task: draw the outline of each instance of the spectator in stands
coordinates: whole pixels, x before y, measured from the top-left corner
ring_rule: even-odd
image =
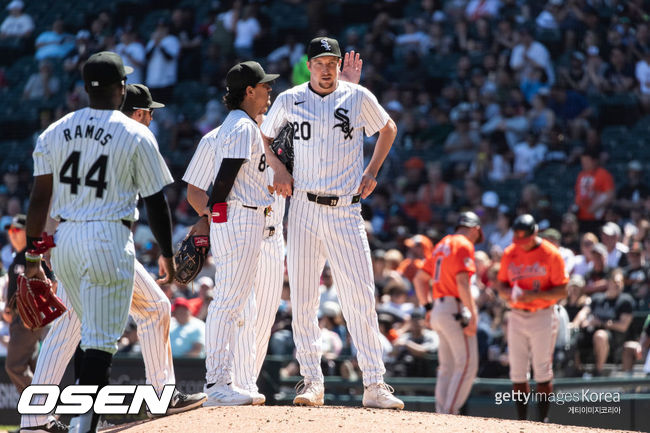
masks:
[[[202,38],[200,34],[195,31],[195,20],[193,7],[181,7],[173,10],[171,17],[171,26],[170,33],[178,37],[181,47],[179,56],[178,67],[179,80],[197,80],[200,78],[201,62],[201,52]]]
[[[480,136],[478,132],[470,128],[470,115],[469,106],[455,107],[451,112],[450,117],[454,125],[454,130],[446,139],[444,145],[444,151],[447,155],[449,161],[457,163],[462,162],[467,163],[471,162],[478,149],[478,145],[480,140]]]
[[[584,82],[583,80],[581,91],[589,95],[596,95],[601,93],[607,88],[607,82],[605,78],[605,73],[608,67],[605,61],[601,57],[599,48],[596,46],[589,46],[587,49],[587,55],[585,73],[586,71]]]
[[[394,356],[397,362],[405,365],[406,375],[410,377],[432,377],[436,374],[431,361],[437,350],[439,342],[438,336],[436,332],[427,328],[424,314],[419,310],[415,310],[406,322],[404,327],[400,329],[401,334],[393,344],[394,348]]]
[[[603,293],[597,293],[592,295],[590,304],[586,306],[578,313],[576,321],[580,323],[581,331],[579,346],[583,355],[593,347],[593,352],[595,360],[594,376],[602,375],[603,366],[611,352],[615,361],[620,358],[626,334],[633,317],[634,301],[630,295],[623,292],[624,278],[621,269],[616,269],[609,277],[607,281],[607,290]]]
[[[527,118],[531,132],[537,134],[542,134],[543,138],[545,134],[549,134],[553,128],[555,123],[555,116],[552,110],[548,106],[548,97],[549,93],[548,89],[544,88],[539,91],[532,99],[532,107],[527,114]]]
[[[559,71],[559,76],[560,80],[558,84],[563,85],[568,89],[583,92],[586,88],[588,78],[586,71],[586,57],[581,51],[574,51],[571,56],[568,68],[561,68]]]
[[[133,71],[128,78],[129,83],[143,83],[145,75],[144,75],[146,64],[146,53],[145,48],[142,43],[138,40],[137,34],[134,27],[129,24],[124,28],[120,38],[120,42],[116,47],[115,52],[123,58],[124,64],[132,67]]]
[[[586,149],[581,156],[582,171],[578,175],[575,185],[575,204],[574,208],[577,212],[577,216],[580,222],[580,228],[582,232],[590,231],[594,232],[600,228],[607,206],[613,202],[615,198],[615,187],[612,175],[604,168],[599,165],[600,154],[597,150],[591,149]]]
[[[635,75],[636,79],[639,84],[639,96],[642,106],[646,112],[650,112],[650,47],[644,47],[642,52],[643,56],[636,64],[635,71]]]
[[[335,361],[339,356],[343,348],[343,341],[340,335],[337,331],[342,320],[341,308],[338,302],[328,301],[322,305],[322,309],[318,313],[319,321],[319,326],[321,330],[321,339],[322,363],[325,375],[337,375]]]
[[[580,250],[580,237],[579,226],[577,218],[575,214],[571,213],[566,213],[562,216],[561,223],[561,228],[560,230],[562,238],[562,244],[573,251],[576,255]]]
[[[81,68],[88,58],[95,52],[90,40],[91,35],[88,30],[83,29],[78,31],[75,40],[75,50],[65,59],[63,64],[64,70],[76,79],[81,80]],[[138,83],[142,81],[134,81]]]
[[[567,288],[568,294],[566,299],[560,301],[560,303],[564,308],[571,322],[571,326],[576,329],[580,329],[580,323],[576,320],[575,320],[581,310],[591,302],[589,296],[583,293],[585,282],[584,278],[579,275],[575,274],[571,276]]]
[[[427,236],[420,234],[404,240],[404,246],[408,248],[405,259],[399,264],[397,271],[405,278],[410,281],[412,281],[414,276],[421,267],[426,259],[430,256],[433,250],[433,244]]]
[[[568,129],[572,138],[576,139],[588,129],[588,118],[592,115],[593,110],[584,96],[572,90],[568,90],[558,85],[551,87],[551,97],[549,106],[554,112],[556,116],[556,121],[559,125]]]
[[[571,274],[574,268],[575,254],[569,249],[562,246],[562,240],[561,233],[554,228],[549,228],[540,233],[540,235],[542,238],[547,240],[557,247],[562,257],[565,264],[565,270],[567,274]]]
[[[384,296],[385,302],[382,303],[380,307],[382,310],[389,311],[400,317],[405,317],[413,313],[415,307],[413,303],[408,302],[409,289],[403,279],[391,279],[384,288]]]
[[[304,44],[298,42],[295,35],[289,32],[285,37],[284,44],[271,52],[267,57],[267,61],[270,63],[274,63],[278,62],[283,58],[288,58],[291,65],[294,65],[299,62],[304,53],[305,48]]]
[[[627,257],[627,253],[629,249],[627,246],[620,242],[621,238],[621,230],[617,223],[611,222],[607,222],[601,229],[601,237],[602,243],[606,246],[608,253],[607,262],[607,266],[611,268],[624,267],[628,265]]]
[[[635,84],[633,67],[627,63],[626,56],[622,48],[616,47],[610,51],[610,63],[607,68],[604,75],[605,83],[604,90],[609,93],[623,93],[631,91]]]
[[[624,344],[622,359],[622,370],[628,373],[632,373],[635,361],[644,361],[643,371],[650,376],[650,313],[646,319],[643,325],[639,341],[629,341]]]
[[[146,84],[151,91],[153,99],[167,105],[173,96],[173,89],[177,82],[178,72],[178,61],[180,53],[180,43],[178,38],[174,35],[170,34],[170,23],[168,19],[160,19],[146,47],[146,56],[148,60],[146,79]]]
[[[531,33],[531,29],[523,25],[518,31],[518,44],[513,48],[509,64],[511,68],[519,74],[519,82],[522,82],[525,77],[530,76],[534,68],[540,68],[545,71],[549,85],[552,85],[555,81],[555,75],[549,51],[542,43],[535,41]]]
[[[492,134],[496,132],[502,132],[505,136],[508,146],[512,149],[517,144],[524,140],[529,129],[529,124],[520,102],[514,99],[511,99],[501,104],[499,114],[494,116],[481,126],[481,134]]]
[[[180,297],[174,300],[172,308],[172,317],[170,327],[170,340],[173,357],[204,357],[205,327],[205,323],[195,317],[192,316],[189,310],[190,306],[186,298]]]
[[[627,166],[627,181],[618,191],[616,195],[616,204],[627,212],[631,211],[633,209],[640,209],[643,203],[650,195],[650,189],[644,181],[643,165],[637,160],[631,160]]]
[[[495,245],[503,250],[512,243],[513,236],[513,232],[510,226],[512,217],[507,207],[500,206],[496,222],[496,230],[493,231],[488,238],[488,249]]]
[[[608,284],[608,280],[613,270],[607,265],[608,250],[602,243],[596,243],[591,247],[590,254],[590,267],[585,276],[585,285],[583,292],[590,295],[597,292],[603,292],[607,290]]]
[[[258,11],[256,4],[250,4],[244,7],[241,17],[236,21],[234,45],[235,52],[239,57],[246,58],[252,58],[254,54],[253,50],[255,41],[257,39],[262,35],[262,28],[257,17]]]
[[[209,305],[214,297],[214,283],[212,277],[204,276],[197,279],[197,284],[199,288],[198,292],[198,296],[187,300],[188,307],[191,315],[203,321],[206,319]]]
[[[513,149],[514,158],[513,171],[513,177],[529,180],[533,178],[536,167],[543,162],[547,149],[546,145],[541,142],[538,135],[533,133],[529,133],[526,140],[523,142],[516,144]]]
[[[628,264],[623,270],[625,283],[624,292],[629,294],[636,300],[639,311],[648,308],[650,297],[650,269],[643,254],[642,244],[635,240],[631,245],[627,254],[628,260]]]
[[[24,5],[21,0],[13,0],[8,4],[6,8],[9,12],[9,14],[5,19],[0,26],[0,40],[9,39],[14,39],[18,42],[30,37],[34,29],[34,24],[31,16],[23,12]]]
[[[64,22],[62,18],[58,17],[54,21],[51,29],[40,34],[37,38],[35,42],[36,51],[35,58],[38,61],[50,58],[59,59],[65,58],[75,47],[74,41],[74,37],[64,31]]]
[[[418,197],[419,201],[428,206],[433,207],[447,207],[451,206],[453,197],[453,187],[443,179],[443,174],[442,165],[438,161],[427,163],[427,182],[421,185],[418,192]]]
[[[39,62],[39,71],[30,76],[24,88],[22,98],[31,101],[37,100],[42,101],[46,101],[57,95],[60,89],[60,81],[58,77],[53,76],[52,65],[49,60],[43,60]]]

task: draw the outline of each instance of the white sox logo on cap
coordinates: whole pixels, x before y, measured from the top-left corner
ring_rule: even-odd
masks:
[[[328,51],[331,51],[332,49],[330,45],[326,39],[321,39],[321,41],[320,42],[323,48]]]

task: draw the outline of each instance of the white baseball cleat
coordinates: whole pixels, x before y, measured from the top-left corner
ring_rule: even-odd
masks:
[[[203,403],[203,407],[222,406],[228,406],[251,405],[253,400],[247,391],[241,390],[236,388],[230,384],[216,384],[208,388],[204,386],[204,391],[207,395],[207,400]]]
[[[252,400],[252,405],[264,405],[266,401],[266,396],[261,393],[257,391],[251,390],[248,391],[248,392]]]
[[[364,407],[380,408],[385,409],[403,409],[405,403],[393,395],[394,389],[382,381],[365,387],[362,403]]]
[[[321,382],[316,382],[300,381],[296,387],[296,396],[293,401],[293,405],[314,406],[320,406],[324,405],[324,384]]]

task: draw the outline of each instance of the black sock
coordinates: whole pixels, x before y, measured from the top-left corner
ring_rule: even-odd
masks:
[[[105,351],[93,349],[87,349],[84,354],[84,359],[80,374],[79,381],[79,385],[99,385],[98,391],[109,383],[112,360],[112,355]],[[90,432],[95,432],[99,420],[99,415],[93,413]]]
[[[517,397],[518,397],[515,401],[518,417],[519,420],[527,420],[527,405],[524,401],[524,397],[520,394],[529,394],[530,390],[529,385],[526,381],[526,383],[517,383],[513,384],[513,390],[517,393]]]
[[[73,360],[74,364],[74,376],[75,382],[79,380],[81,373],[83,362],[84,356],[84,352],[80,347],[79,345],[78,345],[75,352]]]
[[[538,407],[538,411],[539,421],[543,423],[548,416],[550,406],[549,397],[553,390],[552,383],[549,381],[546,382],[538,383],[536,389],[539,396]]]

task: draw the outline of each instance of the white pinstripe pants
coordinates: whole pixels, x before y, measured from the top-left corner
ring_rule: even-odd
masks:
[[[243,343],[234,346],[234,366],[233,370],[234,384],[239,387],[251,391],[257,391],[256,383],[266,355],[271,331],[280,302],[283,284],[284,266],[284,242],[281,226],[272,237],[263,238],[254,290],[255,296],[251,296],[242,313],[236,329],[236,340]],[[255,346],[256,349],[254,358],[248,348],[249,348]]]
[[[141,346],[145,367],[147,383],[151,383],[160,395],[165,384],[175,384],[175,379],[169,339],[170,302],[155,281],[142,265],[136,260],[133,296],[130,312],[138,326],[137,331]],[[43,341],[32,384],[59,384],[81,338],[81,323],[72,307],[64,287],[60,282],[56,293],[69,310],[52,324],[47,338]],[[47,416],[34,416],[22,416],[22,427],[42,425],[47,422]]]
[[[233,354],[235,346],[244,343],[236,340],[235,326],[250,297],[254,298],[253,287],[256,277],[265,221],[265,217],[262,209],[255,210],[244,208],[237,202],[228,202],[228,221],[224,223],[210,223],[211,251],[216,264],[215,281],[215,296],[209,306],[206,321],[206,383],[226,384],[232,382]],[[253,359],[255,358],[255,345],[250,341],[251,346],[242,348],[248,351]]]
[[[65,222],[60,224],[55,235],[56,248],[52,249],[51,260],[55,275],[62,282],[74,310],[81,321],[81,348],[103,350],[113,355],[117,350],[117,342],[122,334],[126,324],[133,291],[135,256],[132,232],[119,221],[98,221],[96,222]]]
[[[359,204],[337,207],[329,207],[307,201],[305,194],[294,194],[289,211],[287,259],[288,271],[291,287],[291,300],[293,311],[292,327],[301,373],[308,381],[324,381],[320,363],[322,354],[320,332],[317,315],[319,304],[319,279],[326,260],[329,261],[344,316],[354,343],[358,350],[358,364],[363,373],[364,386],[382,381],[385,370],[383,363],[377,316],[375,309],[374,283],[369,246]]]

